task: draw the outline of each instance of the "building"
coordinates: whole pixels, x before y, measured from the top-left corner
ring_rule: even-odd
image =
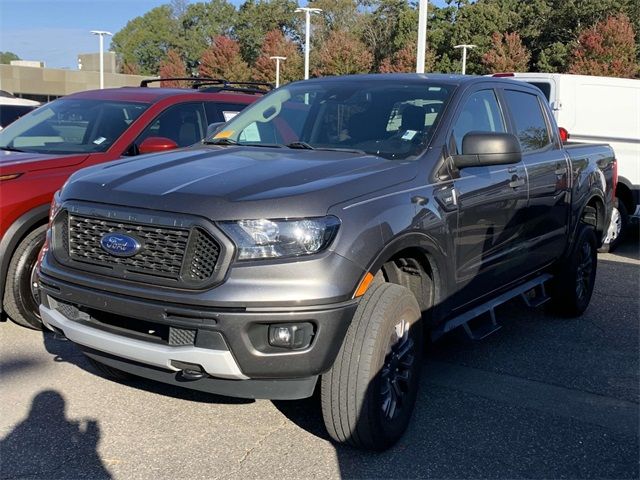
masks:
[[[79,91],[98,89],[100,84],[99,71],[99,53],[94,54],[79,54],[78,60],[82,67],[78,70],[46,68],[42,62],[24,61],[12,61],[10,65],[0,64],[0,89],[11,93],[18,97],[44,102]],[[104,80],[105,88],[129,86],[138,86],[142,80],[151,77],[135,75],[128,75],[116,73],[116,61],[114,52],[105,52],[105,67]]]

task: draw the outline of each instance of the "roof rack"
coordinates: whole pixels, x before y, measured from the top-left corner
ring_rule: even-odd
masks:
[[[207,92],[231,91],[241,93],[265,94],[274,88],[273,84],[265,82],[234,82],[223,79],[204,77],[167,77],[165,78],[148,79],[140,81],[140,87],[147,87],[151,83],[166,81],[188,81],[193,82],[192,88]]]

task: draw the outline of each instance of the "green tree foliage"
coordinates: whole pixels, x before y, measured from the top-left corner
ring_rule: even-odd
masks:
[[[578,37],[578,44],[572,55],[573,59],[569,67],[569,73],[592,75],[624,77],[633,77],[638,74],[639,66],[636,60],[636,46],[634,42],[634,35],[633,28],[628,17],[623,14],[609,17],[584,30]]]
[[[640,0],[445,0],[439,3],[429,1],[427,49],[430,70],[444,72],[460,72],[462,52],[453,48],[456,44],[469,43],[478,46],[467,53],[467,73],[487,74],[492,67],[483,58],[496,54],[496,47],[492,42],[492,34],[517,33],[522,47],[530,53],[527,63],[519,60],[516,64],[520,70],[567,72],[581,33],[612,15],[626,14],[636,33],[640,31]],[[195,73],[200,59],[212,45],[212,38],[222,35],[238,41],[241,60],[256,72],[254,76],[262,78],[270,71],[264,52],[272,47],[275,36],[267,38],[269,32],[278,31],[284,39],[302,52],[304,37],[304,14],[294,12],[298,5],[297,0],[245,0],[237,8],[228,0],[203,0],[194,4],[184,0],[167,0],[170,4],[152,10],[142,16],[132,20],[113,37],[112,48],[120,55],[123,68],[145,74],[156,74],[160,63],[172,48],[177,50],[185,62],[188,72]],[[307,5],[323,9],[323,13],[312,15],[312,55],[311,68],[323,75],[339,73],[326,70],[334,63],[340,72],[353,70],[345,67],[355,54],[346,50],[353,45],[363,60],[355,63],[357,71],[412,71],[411,51],[415,48],[417,33],[417,0],[310,0]],[[639,37],[634,38],[636,60],[640,60]],[[292,63],[286,63],[287,75],[292,74]],[[344,43],[336,40],[347,32]]]
[[[495,31],[492,36],[492,47],[482,56],[482,61],[490,73],[502,72],[523,71],[527,70],[530,57],[530,53],[523,45],[518,33],[507,33],[501,34]]]
[[[167,4],[151,10],[144,15],[129,21],[125,27],[113,36],[111,44],[111,49],[121,56],[124,63],[134,64],[138,65],[142,74],[154,75],[158,72],[159,64],[171,48],[179,48],[181,43],[177,35],[177,23],[172,14],[172,10]]]
[[[296,24],[299,20],[299,14],[294,13],[298,5],[295,0],[247,0],[239,9],[236,23],[233,29],[234,35],[241,47],[242,56],[247,62],[252,64],[260,54],[261,47],[267,32],[278,29],[286,35],[291,35],[296,29]]]
[[[273,30],[266,34],[262,47],[260,55],[257,59],[253,67],[253,80],[275,83],[275,60],[271,59],[272,56],[279,56],[286,57],[286,60],[280,62],[280,80],[281,84],[287,83],[302,78],[303,74],[303,60],[298,46],[290,39],[284,36],[280,30]]]
[[[226,36],[221,35],[214,38],[211,46],[205,50],[200,60],[199,73],[201,77],[220,78],[232,81],[245,81],[250,80],[250,72],[249,67],[240,54],[240,46],[238,42]]]
[[[0,64],[9,64],[11,61],[16,60],[20,60],[19,56],[12,52],[8,51],[4,51],[0,52]]]
[[[199,60],[203,53],[211,44],[213,38],[218,35],[230,35],[237,20],[237,12],[233,5],[226,0],[211,0],[205,3],[201,2],[187,5],[183,12],[178,18],[178,23],[180,27],[180,40],[188,68],[192,70],[196,68]]]

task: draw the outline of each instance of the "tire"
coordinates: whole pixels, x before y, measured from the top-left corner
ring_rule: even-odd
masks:
[[[616,203],[613,208],[610,225],[607,230],[603,244],[598,251],[601,253],[613,252],[619,245],[622,241],[625,235],[629,222],[629,216],[626,208],[623,202],[616,198]]]
[[[7,273],[3,303],[4,309],[11,320],[17,324],[28,328],[38,330],[42,330],[42,323],[39,312],[39,300],[32,291],[32,282],[37,281],[35,277],[35,268],[39,252],[44,244],[47,225],[42,225],[29,233],[18,245],[10,261]]]
[[[394,283],[373,284],[360,302],[339,353],[330,371],[321,377],[321,399],[324,422],[329,434],[335,441],[361,448],[380,451],[388,448],[398,441],[408,426],[417,396],[423,344],[421,313],[416,297],[407,289]]]
[[[130,374],[121,370],[116,369],[100,362],[87,355],[85,355],[86,358],[99,375],[108,379],[123,381],[132,379],[133,375]]]
[[[594,289],[597,266],[597,241],[594,229],[591,225],[580,224],[576,236],[576,240],[571,253],[558,268],[557,273],[550,285],[552,304],[557,312],[568,317],[580,316],[588,306]]]

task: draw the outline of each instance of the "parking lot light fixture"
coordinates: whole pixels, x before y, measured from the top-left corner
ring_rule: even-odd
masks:
[[[416,73],[424,73],[425,69],[427,26],[428,0],[419,0],[418,34],[417,46],[416,69]]]
[[[100,74],[100,89],[104,89],[104,36],[107,35],[112,36],[113,34],[111,32],[99,30],[92,30],[91,33],[99,36],[99,51],[100,59],[99,57],[100,64],[99,68]]]
[[[470,49],[478,47],[477,46],[473,44],[460,44],[462,45],[457,45],[453,47],[456,49],[460,49],[460,47],[463,51],[462,58],[462,75],[466,75],[466,65],[467,49]]]
[[[305,12],[305,75],[305,79],[309,79],[309,63],[310,41],[310,19],[311,13],[318,13],[322,12],[322,9],[316,8],[304,7],[300,7],[295,10],[295,12]]]
[[[279,87],[280,69],[280,61],[284,61],[288,57],[278,56],[272,56],[269,58],[276,61],[276,78],[275,85],[277,89]]]

